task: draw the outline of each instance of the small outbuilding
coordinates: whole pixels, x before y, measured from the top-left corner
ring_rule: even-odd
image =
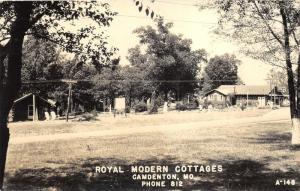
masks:
[[[56,105],[55,101],[48,99],[43,98],[39,96],[34,93],[30,93],[25,95],[14,101],[14,103],[12,109],[12,121],[19,121],[34,120],[32,121],[42,120],[46,119],[45,113],[49,113],[52,111],[56,111]]]

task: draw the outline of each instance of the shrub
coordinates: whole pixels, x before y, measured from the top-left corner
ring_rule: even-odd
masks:
[[[197,102],[193,101],[194,102],[191,102],[187,104],[186,103],[187,109],[198,109],[199,105]]]
[[[226,106],[223,102],[223,104],[216,104],[215,103],[214,108],[218,109],[222,109],[226,108]]]
[[[92,110],[90,113],[94,116],[97,116],[98,114],[96,110]]]
[[[125,109],[125,113],[130,113],[130,107],[126,107]]]
[[[135,112],[142,112],[147,111],[147,107],[146,103],[142,102],[139,102],[139,103],[135,105]]]
[[[81,115],[80,120],[81,121],[91,121],[94,120],[92,121],[96,120],[97,114],[97,113],[92,111],[91,113],[85,113]]]
[[[246,109],[246,106],[244,104],[240,106],[240,107],[242,111]]]
[[[177,103],[176,106],[176,110],[183,111],[187,110],[188,108],[189,107],[185,104],[181,103]]]
[[[149,110],[149,114],[153,114],[158,112],[158,105],[156,104],[154,104],[150,106]]]
[[[159,95],[155,100],[155,101],[158,107],[159,106],[163,106],[165,101],[163,96],[161,95]]]
[[[251,107],[255,107],[259,105],[258,101],[256,100],[248,100],[248,106]],[[247,104],[246,103],[246,105],[247,105]]]
[[[212,102],[213,101],[207,101],[207,99],[204,103],[204,107],[207,108],[208,108],[209,105],[213,105]]]

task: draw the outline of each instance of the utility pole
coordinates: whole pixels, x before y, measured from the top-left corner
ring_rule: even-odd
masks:
[[[37,119],[36,114],[36,97],[34,93],[33,94],[33,112],[32,110],[33,114],[33,121],[36,121],[37,120],[36,117]]]
[[[276,86],[274,86],[273,90],[274,102],[274,106],[276,103],[276,96],[275,98],[276,94],[275,89]]]
[[[70,103],[71,99],[72,87],[72,83],[69,83],[69,90],[68,94],[67,109],[66,120],[68,123],[69,117]]]
[[[270,99],[272,102],[272,91],[273,93],[272,88],[272,79],[271,78],[268,78],[264,80],[268,80],[270,84],[270,95],[271,93]],[[275,101],[274,98],[273,101]],[[273,104],[274,106],[274,103]],[[272,107],[273,107],[273,106],[272,105]]]
[[[248,102],[249,90],[247,90],[247,100],[246,105],[248,109]]]

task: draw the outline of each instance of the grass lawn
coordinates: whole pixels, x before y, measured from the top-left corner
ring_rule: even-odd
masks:
[[[123,174],[111,174],[97,175],[93,173],[95,165],[112,165],[123,166],[126,170],[131,165],[139,164],[148,165],[174,165],[197,164],[202,165],[219,164],[223,166],[223,173],[207,173],[195,174],[194,180],[184,180],[184,187],[179,187],[178,190],[299,190],[300,186],[300,148],[290,146],[290,121],[263,121],[255,123],[243,122],[231,125],[228,122],[238,119],[254,119],[270,111],[264,110],[235,112],[215,112],[209,113],[189,112],[152,115],[132,115],[126,118],[119,116],[115,119],[100,115],[98,122],[72,122],[67,124],[61,121],[56,122],[20,123],[14,123],[10,125],[12,137],[21,137],[50,136],[76,134],[80,135],[85,132],[117,132],[101,136],[81,137],[38,142],[10,144],[7,165],[7,176],[6,180],[7,190],[141,190],[140,182],[133,181],[131,172],[127,171]],[[297,185],[275,186],[276,179],[295,179]],[[205,126],[210,121],[213,125]]]

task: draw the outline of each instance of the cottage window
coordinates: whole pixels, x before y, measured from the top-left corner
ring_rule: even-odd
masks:
[[[28,105],[28,117],[29,119],[33,117],[33,105]]]

